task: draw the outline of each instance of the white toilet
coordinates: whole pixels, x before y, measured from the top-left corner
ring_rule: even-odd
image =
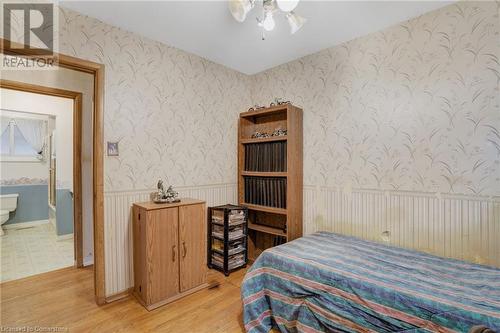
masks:
[[[2,225],[9,220],[9,213],[16,210],[17,206],[18,194],[3,194],[5,195],[0,195],[0,225]],[[4,235],[3,228],[2,230],[0,226],[0,235]]]

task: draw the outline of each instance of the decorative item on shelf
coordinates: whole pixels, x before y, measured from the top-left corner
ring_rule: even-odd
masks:
[[[290,101],[286,101],[282,98],[275,98],[273,102],[270,103],[270,107],[280,105],[291,104],[291,102]]]
[[[157,184],[157,192],[153,192],[152,195],[152,201],[156,203],[169,203],[180,202],[180,199],[176,197],[178,197],[178,192],[174,191],[172,185],[170,185],[165,191],[164,185],[162,180],[160,179]]]
[[[275,22],[274,18],[280,11],[285,13],[285,18],[289,24],[291,34],[295,34],[304,24],[308,20],[298,15],[294,11],[300,0],[262,0],[262,18],[257,18],[257,25],[262,28],[262,40],[265,40],[265,32],[272,31],[275,27]],[[258,0],[229,0],[228,5],[231,13],[235,20],[239,22],[245,21],[247,15],[254,7],[257,1]]]
[[[287,129],[281,128],[276,128],[274,132],[273,132],[271,136],[286,136],[287,134]]]
[[[262,133],[258,131],[256,131],[252,134],[251,138],[267,138],[271,136],[268,133],[264,132]]]
[[[254,111],[258,110],[263,109],[266,107],[264,106],[260,106],[256,104],[254,106],[248,109],[248,111]]]

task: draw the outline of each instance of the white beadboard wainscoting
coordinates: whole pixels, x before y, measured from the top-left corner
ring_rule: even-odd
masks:
[[[342,191],[336,188],[304,186],[304,232],[308,234],[318,231],[330,231],[426,252],[441,256],[455,258],[500,267],[500,197],[488,197],[401,191],[361,190]]]
[[[148,190],[120,191],[106,192],[104,204],[105,210],[105,254],[106,296],[110,296],[115,295],[128,289],[133,286],[133,250],[131,208],[134,202],[148,201],[150,194],[154,189]],[[176,187],[175,190],[179,192],[179,197],[187,197],[205,200],[208,206],[237,202],[237,184],[218,184],[216,185],[207,185],[192,187]]]
[[[304,233],[308,234],[318,231],[331,231],[427,252],[442,256],[456,258],[500,267],[500,197],[489,197],[397,191],[365,190],[342,191],[338,189],[326,187],[304,186]],[[133,202],[148,201],[151,190],[119,191],[105,193],[105,227],[106,295],[111,296],[124,291],[133,286],[132,233],[131,207]],[[178,187],[179,197],[190,197],[205,200],[208,206],[237,202],[237,184],[221,184],[192,187]]]

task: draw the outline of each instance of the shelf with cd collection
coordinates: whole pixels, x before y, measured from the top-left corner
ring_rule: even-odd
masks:
[[[239,139],[238,150],[238,196],[239,204],[248,208],[248,254],[249,260],[254,260],[267,248],[287,242],[302,236],[302,156],[303,152],[302,125],[302,110],[291,104],[284,104],[276,106],[240,113],[238,132]]]
[[[241,206],[231,205],[222,205],[224,206],[208,207],[208,241],[207,260],[209,268],[218,270],[222,272],[227,276],[233,271],[246,266],[248,260],[247,245],[247,238],[248,232],[247,219],[248,213],[247,208]]]

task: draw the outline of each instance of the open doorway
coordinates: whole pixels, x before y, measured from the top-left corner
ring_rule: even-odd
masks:
[[[91,136],[92,138],[90,143],[93,149],[91,162],[93,179],[89,184],[92,195],[92,200],[91,204],[93,211],[93,263],[95,299],[98,304],[103,304],[106,302],[105,291],[105,268],[104,245],[104,183],[103,160],[103,129],[104,93],[104,65],[102,64],[59,53],[55,55],[58,60],[58,72],[66,69],[76,73],[87,73],[91,75],[93,79],[92,96],[93,105],[90,114],[93,126]],[[37,54],[31,52],[31,50],[23,47],[23,45],[9,41],[0,38],[0,52],[6,55],[27,58]],[[45,86],[54,86],[54,83],[58,83],[58,79],[46,81]],[[11,83],[0,79],[0,86],[7,87]],[[34,84],[30,79],[23,81],[29,84]]]
[[[82,266],[83,241],[82,222],[82,192],[81,123],[82,108],[81,93],[51,89],[17,82],[10,82],[5,89],[6,82],[2,80],[1,97],[1,137],[2,142],[0,161],[2,168],[1,174],[0,195],[2,209],[6,216],[2,220],[5,233],[0,239],[2,253],[1,282],[20,278],[74,265]]]

